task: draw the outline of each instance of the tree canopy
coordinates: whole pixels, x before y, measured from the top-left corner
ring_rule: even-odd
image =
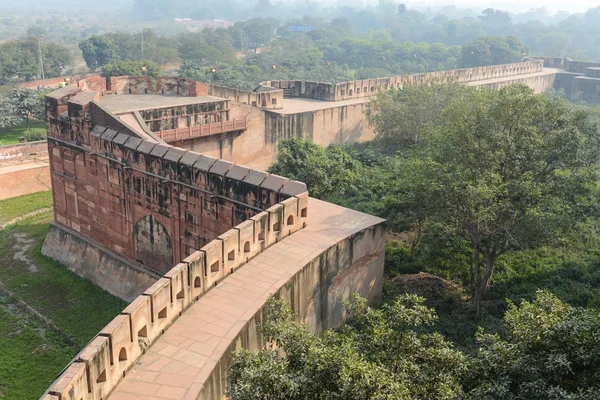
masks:
[[[244,349],[236,351],[228,376],[228,395],[232,400],[299,399],[325,398],[330,399],[433,399],[498,400],[597,399],[600,394],[598,379],[600,372],[600,312],[593,310],[569,306],[547,291],[539,291],[533,301],[524,301],[519,304],[511,303],[504,317],[502,334],[489,334],[480,329],[476,336],[480,346],[476,354],[468,355],[456,349],[440,333],[428,333],[437,318],[433,310],[423,305],[423,299],[415,295],[403,294],[377,308],[368,307],[365,300],[355,295],[346,308],[354,315],[341,328],[324,332],[322,338],[310,333],[304,325],[298,324],[288,305],[271,297],[265,308],[266,321],[261,327],[263,335],[269,339],[267,346],[256,355]]]
[[[40,48],[44,67],[45,77],[50,78],[59,76],[73,63],[73,58],[69,50],[65,47],[55,43],[40,41],[34,36],[30,36],[25,39],[11,40],[0,43],[0,84],[5,84],[15,81],[20,81],[38,79],[42,79],[39,70],[40,62],[39,58]]]
[[[423,299],[413,295],[402,295],[390,304],[378,309],[368,307],[365,299],[356,296],[347,306],[356,317],[339,332],[327,331],[321,339],[310,333],[305,326],[297,324],[289,306],[282,302],[271,299],[267,302],[265,313],[267,319],[262,328],[263,334],[272,341],[266,348],[255,355],[243,349],[236,353],[228,375],[229,397],[233,400],[338,398],[351,399],[409,399],[416,398],[455,399],[462,394],[460,379],[466,368],[466,358],[439,334],[418,332],[420,328],[432,324],[436,318],[435,313],[423,305]]]
[[[162,75],[162,68],[157,64],[149,60],[139,60],[137,61],[128,60],[124,61],[116,61],[103,66],[101,74],[103,77],[122,76],[149,76],[156,77]]]
[[[449,103],[444,111],[440,127],[430,127],[417,147],[408,152],[398,171],[399,176],[406,177],[390,197],[390,213],[397,207],[404,209],[403,200],[408,199],[411,207],[420,207],[430,224],[441,224],[449,235],[455,235],[470,243],[473,253],[473,270],[476,303],[487,292],[497,258],[510,248],[527,248],[555,240],[577,220],[584,219],[595,178],[595,165],[599,155],[597,127],[586,120],[583,115],[572,111],[561,101],[534,94],[532,90],[522,85],[513,85],[497,91],[471,89],[466,97]]]

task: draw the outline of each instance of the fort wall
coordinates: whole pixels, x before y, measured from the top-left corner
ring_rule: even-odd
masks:
[[[554,73],[546,74],[534,76],[529,76],[520,78],[516,76],[509,79],[499,79],[488,81],[480,81],[470,82],[469,85],[471,85],[487,89],[499,90],[503,87],[509,86],[515,84],[523,84],[533,89],[535,93],[539,94],[556,87],[558,76],[560,74]]]
[[[307,98],[329,101],[337,101],[367,97],[381,90],[387,90],[392,87],[401,88],[407,84],[421,84],[434,81],[445,82],[470,82],[529,74],[543,71],[544,61],[535,60],[525,62],[510,64],[480,67],[419,74],[353,81],[334,84],[313,82],[293,81],[270,81],[262,82],[261,85],[281,89],[287,89],[292,91],[294,97]]]
[[[180,319],[185,319],[185,324],[195,323],[197,335],[206,335],[206,329],[222,338],[211,357],[193,357],[195,353],[187,351],[187,360],[203,368],[189,391],[190,398],[207,399],[220,399],[225,393],[225,378],[232,358],[231,351],[243,347],[255,351],[263,347],[266,339],[260,333],[259,327],[265,317],[264,303],[270,293],[289,303],[301,322],[306,323],[310,331],[319,332],[339,325],[346,316],[342,302],[353,293],[359,293],[373,304],[380,299],[383,280],[383,256],[385,245],[385,226],[382,220],[354,212],[350,215],[340,214],[341,207],[331,206],[329,217],[363,221],[337,238],[333,238],[306,260],[301,256],[287,264],[283,263],[277,268],[267,266],[273,273],[264,272],[264,281],[257,280],[263,261],[251,261],[246,272],[244,268],[216,286],[209,268],[215,262],[226,262],[224,256],[243,237],[251,242],[250,250],[259,260],[269,256],[257,240],[256,232],[270,228],[269,221],[273,212],[280,212],[286,205],[282,204],[275,209],[258,215],[179,263],[135,300],[101,331],[74,359],[43,396],[42,400],[106,400],[125,378],[131,376],[133,368],[147,367],[135,362],[160,341],[167,330]],[[270,247],[284,249],[304,247],[293,239],[295,235],[278,242],[270,242]],[[209,324],[216,316],[230,313],[239,311],[240,318],[217,325]],[[236,270],[247,262],[241,248],[229,265]],[[244,293],[232,291],[238,284],[249,285]],[[250,290],[259,283],[266,284],[269,289]],[[319,235],[320,227],[299,239],[306,240],[308,235]],[[300,255],[313,250],[306,248],[293,254]],[[218,307],[214,299],[229,300]],[[219,326],[228,327],[221,333],[217,332]],[[236,303],[235,307],[224,305]]]
[[[0,146],[0,166],[11,165],[46,157],[48,156],[48,148],[46,140],[42,141],[39,141]]]
[[[282,90],[274,90],[263,92],[254,92],[214,85],[209,85],[208,94],[212,96],[228,99],[237,103],[243,104],[264,109],[282,109],[284,100]]]

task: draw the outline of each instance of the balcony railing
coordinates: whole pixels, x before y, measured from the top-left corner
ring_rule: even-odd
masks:
[[[236,119],[229,121],[225,121],[196,126],[185,128],[180,128],[160,131],[155,133],[166,142],[171,142],[180,140],[189,139],[234,131],[243,130],[247,130],[249,120],[247,116],[241,119]]]

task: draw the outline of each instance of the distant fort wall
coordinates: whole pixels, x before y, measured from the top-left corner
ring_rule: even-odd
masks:
[[[326,83],[282,80],[264,81],[261,85],[274,88],[291,90],[294,97],[315,99],[327,101],[338,101],[368,97],[382,90],[387,90],[392,87],[400,89],[407,84],[421,84],[434,81],[445,82],[455,81],[460,82],[470,82],[523,75],[543,71],[544,61],[535,60],[519,63],[470,68],[428,73],[406,75],[373,79],[359,80],[334,84]]]

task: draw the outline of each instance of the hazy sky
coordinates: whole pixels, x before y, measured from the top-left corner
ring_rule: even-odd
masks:
[[[516,12],[526,11],[532,8],[546,7],[552,13],[562,10],[572,12],[582,12],[593,7],[600,6],[600,0],[573,0],[569,1],[559,0],[465,0],[450,2],[447,0],[430,0],[426,3],[446,5],[444,4],[453,4],[459,7],[471,7],[481,9],[489,7]],[[407,4],[418,6],[424,2],[414,1],[407,1]]]

